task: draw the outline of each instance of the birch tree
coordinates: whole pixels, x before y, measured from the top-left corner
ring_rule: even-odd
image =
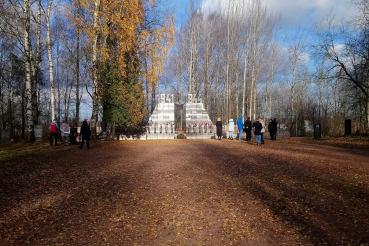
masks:
[[[33,113],[32,109],[33,101],[32,93],[31,66],[31,51],[30,28],[30,4],[29,0],[24,0],[23,5],[24,13],[23,11],[24,35],[24,51],[25,73],[25,84],[26,90],[25,88],[26,104],[26,121],[28,136],[28,141],[31,142],[35,141],[34,132]]]
[[[296,132],[297,125],[297,116],[295,110],[295,94],[296,74],[298,62],[300,62],[302,58],[306,44],[306,35],[307,34],[302,31],[300,31],[296,33],[296,34],[293,41],[291,42],[288,50],[289,54],[289,60],[291,64],[292,73],[291,92],[290,98],[291,116],[292,121],[291,128],[292,132]]]
[[[56,118],[55,111],[55,90],[54,79],[53,68],[54,70],[53,64],[52,45],[51,39],[50,28],[50,21],[51,9],[53,1],[54,0],[50,0],[47,7],[46,23],[47,31],[47,47],[49,63],[49,69],[50,89],[50,97],[51,103],[50,101],[51,107],[51,121],[55,119]]]

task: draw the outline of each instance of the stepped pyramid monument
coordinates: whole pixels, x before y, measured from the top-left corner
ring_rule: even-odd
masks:
[[[173,94],[160,94],[158,97],[158,103],[149,119],[149,125],[147,128],[147,139],[174,139],[177,135],[175,125],[176,114],[181,114],[175,111],[176,105],[174,102]],[[188,94],[186,97],[186,102],[183,106],[185,119],[185,134],[187,138],[211,138],[214,134],[213,126],[209,116],[205,109],[201,99],[194,98],[192,94]]]

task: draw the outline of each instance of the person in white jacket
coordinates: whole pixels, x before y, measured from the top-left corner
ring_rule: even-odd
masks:
[[[61,134],[61,135],[63,139],[64,146],[69,146],[69,126],[67,122],[65,121],[67,120],[63,120],[63,122],[60,128]]]
[[[229,139],[233,140],[234,125],[234,122],[232,118],[231,120],[230,118],[228,127],[229,133]]]
[[[265,131],[265,125],[264,120],[259,117],[259,121],[262,125],[261,134],[261,144],[265,144],[264,143],[263,135]]]

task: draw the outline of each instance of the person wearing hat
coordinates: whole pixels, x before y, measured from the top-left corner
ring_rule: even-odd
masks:
[[[217,133],[218,139],[219,140],[221,140],[222,134],[222,125],[221,118],[218,118],[216,122]]]
[[[84,141],[86,141],[87,149],[90,149],[90,144],[89,144],[91,133],[91,131],[89,125],[88,125],[86,120],[84,120],[80,130],[80,134],[82,137],[81,146],[78,148],[82,149],[84,144]]]
[[[58,146],[57,141],[57,133],[59,129],[59,126],[55,118],[50,124],[49,126],[50,134],[50,145],[52,146],[53,141],[53,137],[55,140],[55,146]]]

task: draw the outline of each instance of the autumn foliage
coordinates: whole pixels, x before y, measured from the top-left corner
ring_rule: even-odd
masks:
[[[135,126],[146,116],[144,96],[142,82],[149,83],[152,88],[156,88],[156,84],[162,74],[163,64],[174,41],[174,21],[173,16],[165,15],[158,26],[147,25],[148,21],[155,18],[153,11],[157,6],[155,0],[125,0],[121,1],[113,0],[82,0],[77,3],[87,13],[75,21],[88,36],[88,42],[84,44],[91,49],[91,54],[98,58],[92,63],[94,73],[98,73],[98,92],[100,101],[103,105],[104,113],[104,120],[110,122],[128,126]]]

